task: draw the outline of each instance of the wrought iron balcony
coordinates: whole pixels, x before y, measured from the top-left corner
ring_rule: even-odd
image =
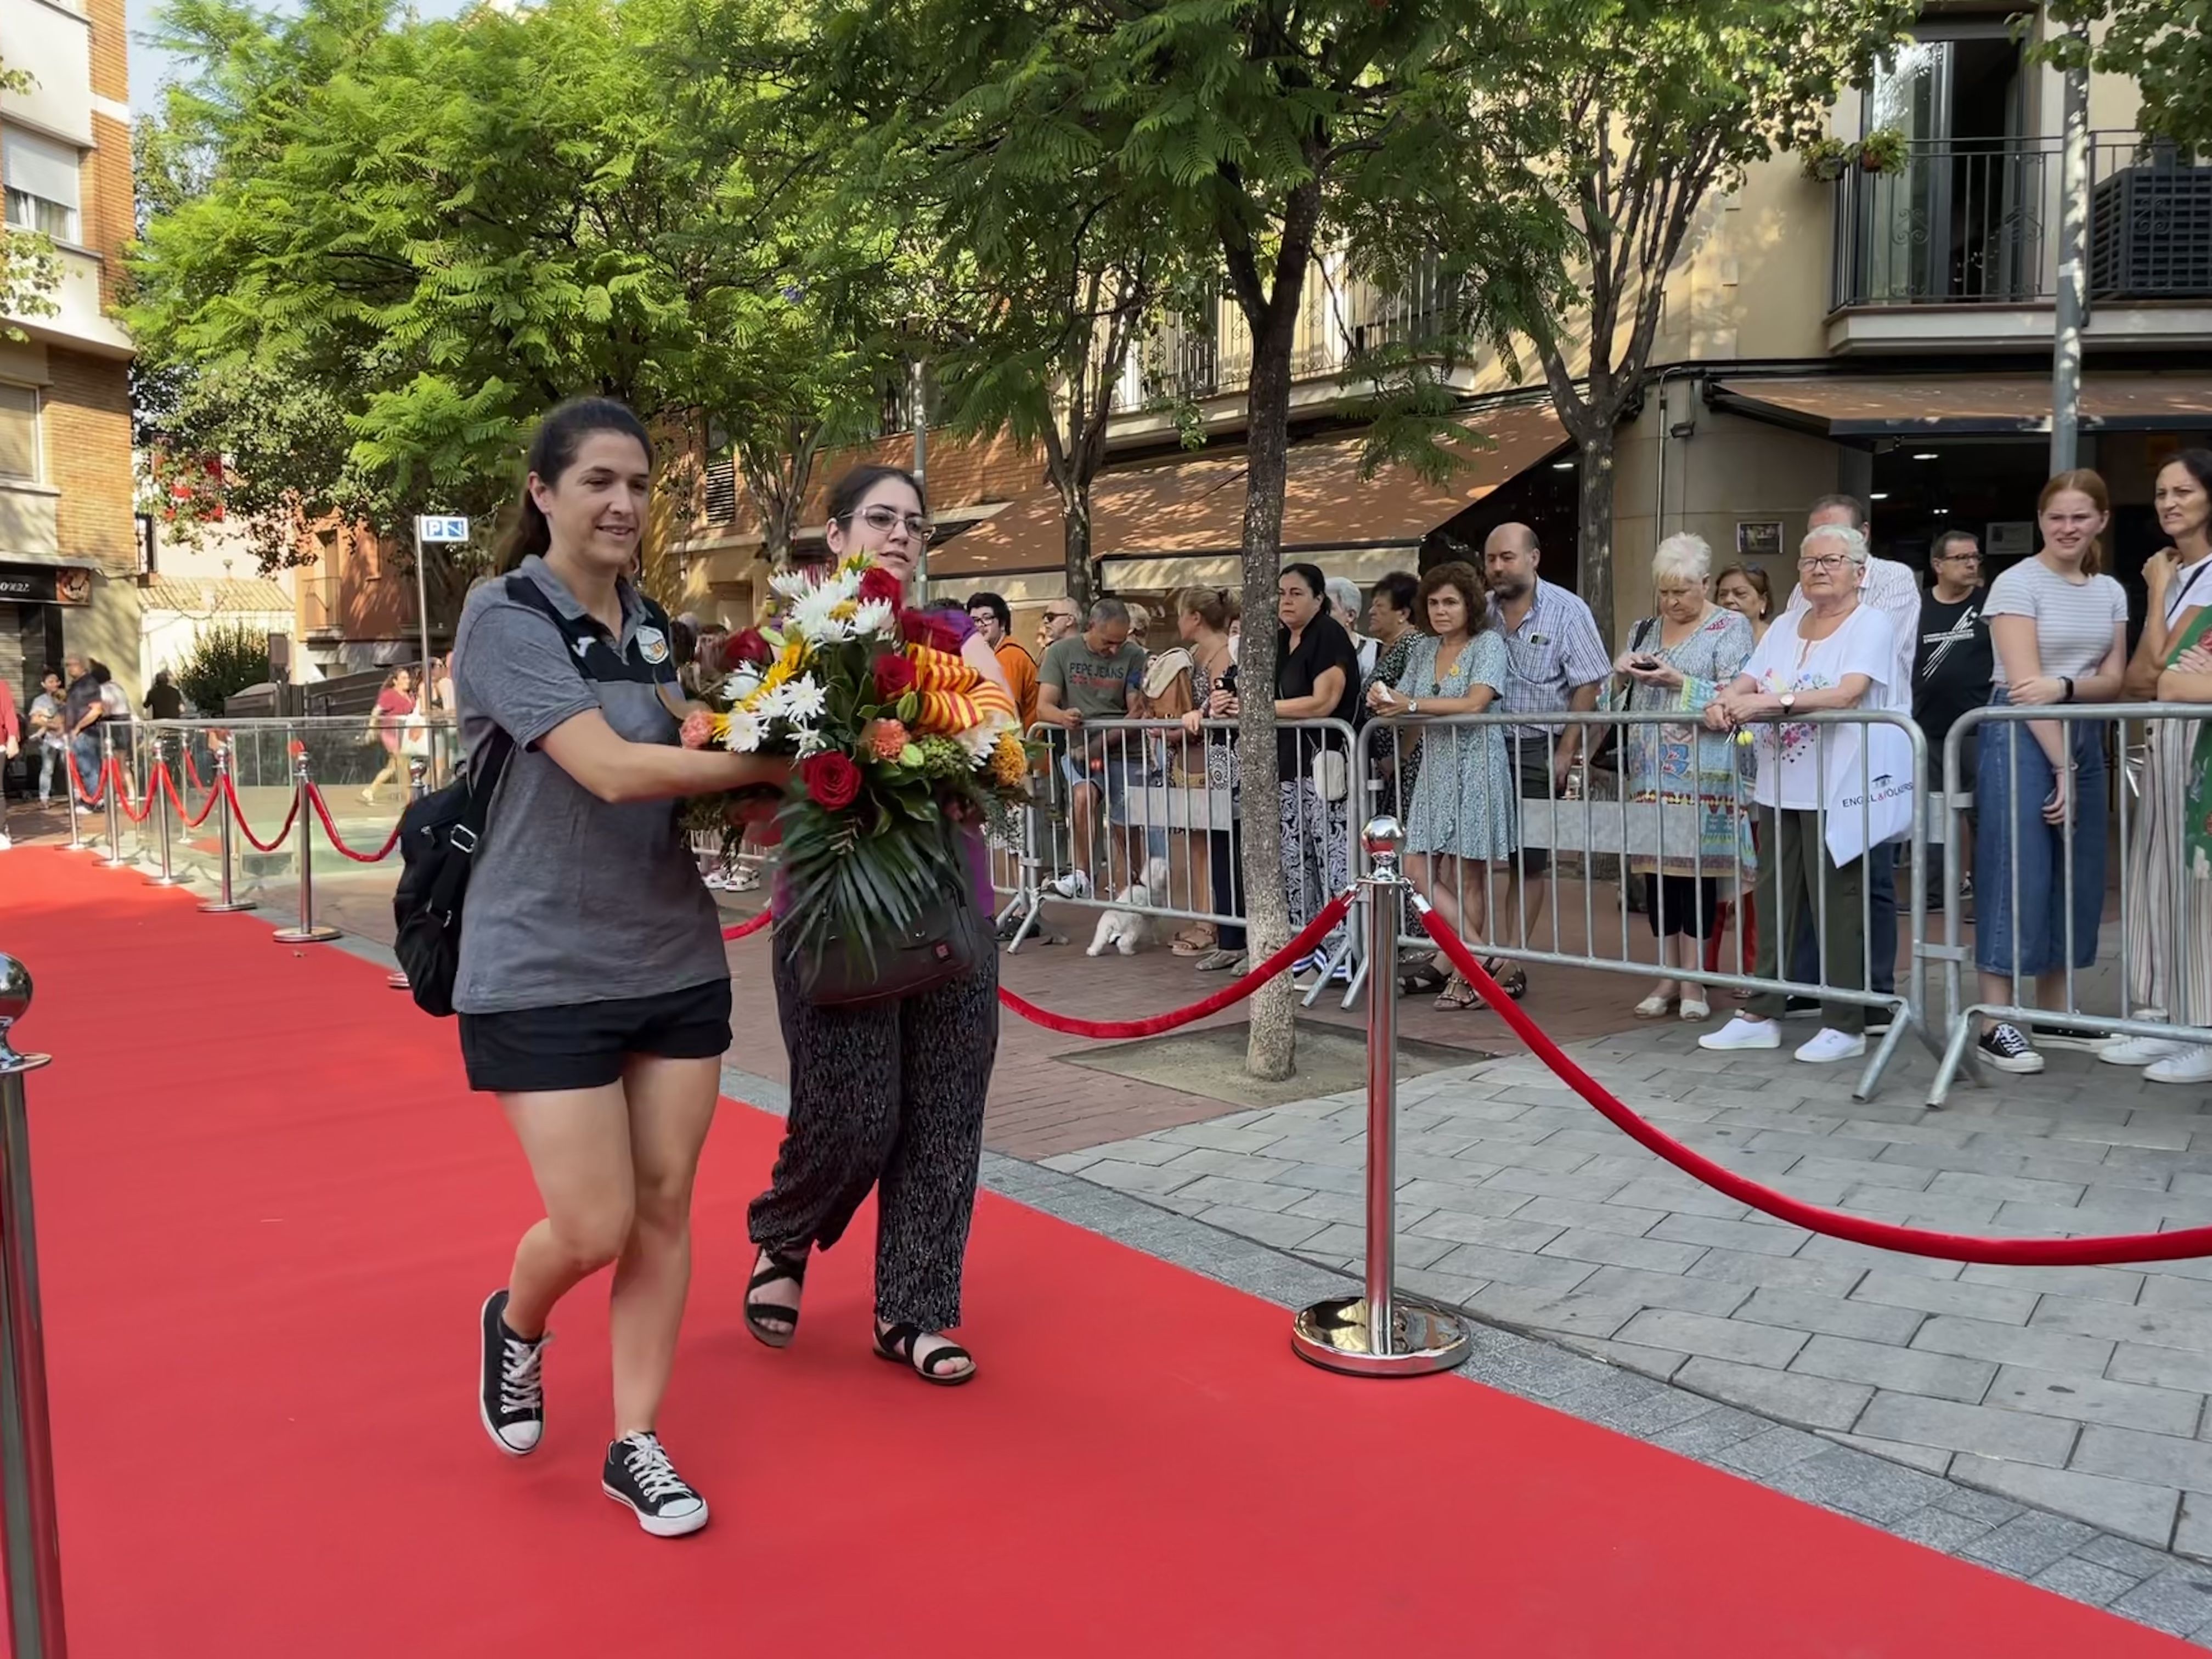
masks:
[[[1950,141],[1909,145],[1901,168],[1881,174],[1850,167],[1836,179],[1833,310],[1860,307],[2021,306],[2048,301],[2054,292],[2062,141],[2051,138]],[[2131,134],[2095,134],[2091,145],[2090,284],[2093,299],[2127,301],[2212,298],[2212,167],[2194,165],[2172,148]]]

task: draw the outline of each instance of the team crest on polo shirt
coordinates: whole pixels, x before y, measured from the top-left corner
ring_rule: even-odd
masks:
[[[649,626],[641,626],[635,636],[642,655],[648,664],[659,665],[666,661],[670,654],[668,643],[664,635],[658,629]]]

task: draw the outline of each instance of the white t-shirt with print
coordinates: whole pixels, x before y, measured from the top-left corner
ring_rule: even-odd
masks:
[[[1811,612],[1786,613],[1771,625],[1742,670],[1769,694],[1824,690],[1838,687],[1848,675],[1865,675],[1872,684],[1860,708],[1909,711],[1910,684],[1895,688],[1896,653],[1891,625],[1881,612],[1863,603],[1826,638],[1802,642],[1797,629]],[[1753,798],[1762,805],[1811,811],[1823,804],[1824,780],[1829,784],[1857,766],[1858,734],[1850,726],[1784,722],[1753,726],[1759,764]]]

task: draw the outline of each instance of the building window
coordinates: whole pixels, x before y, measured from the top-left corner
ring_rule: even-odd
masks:
[[[6,222],[10,228],[44,234],[60,243],[80,243],[80,154],[74,147],[11,128],[0,134],[0,182],[4,182]]]
[[[0,477],[35,482],[39,475],[38,392],[33,387],[0,382]]]

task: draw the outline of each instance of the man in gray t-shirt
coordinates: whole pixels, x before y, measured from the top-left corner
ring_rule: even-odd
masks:
[[[1060,767],[1072,792],[1071,811],[1074,839],[1074,867],[1051,884],[1066,897],[1087,896],[1095,873],[1114,886],[1116,870],[1098,871],[1094,862],[1097,820],[1103,798],[1110,811],[1120,807],[1125,793],[1127,762],[1142,756],[1140,734],[1126,731],[1084,738],[1081,730],[1086,720],[1127,718],[1141,691],[1146,653],[1130,640],[1131,619],[1127,607],[1120,600],[1103,598],[1093,605],[1084,632],[1053,642],[1040,664],[1037,719],[1067,733]],[[1133,881],[1142,863],[1143,834],[1138,830],[1123,850],[1123,880]]]
[[[672,643],[634,587],[622,583],[623,630],[611,639],[538,557],[528,558],[517,574],[540,590],[562,621],[510,595],[505,581],[493,581],[471,593],[456,634],[453,668],[470,775],[480,778],[495,728],[506,730],[516,745],[495,797],[483,844],[474,856],[453,1003],[459,1012],[482,1014],[655,995],[728,977],[716,909],[678,833],[675,800],[610,804],[592,794],[535,745],[568,719],[597,708],[618,736],[633,742],[672,743],[679,721],[663,699],[678,691]]]

